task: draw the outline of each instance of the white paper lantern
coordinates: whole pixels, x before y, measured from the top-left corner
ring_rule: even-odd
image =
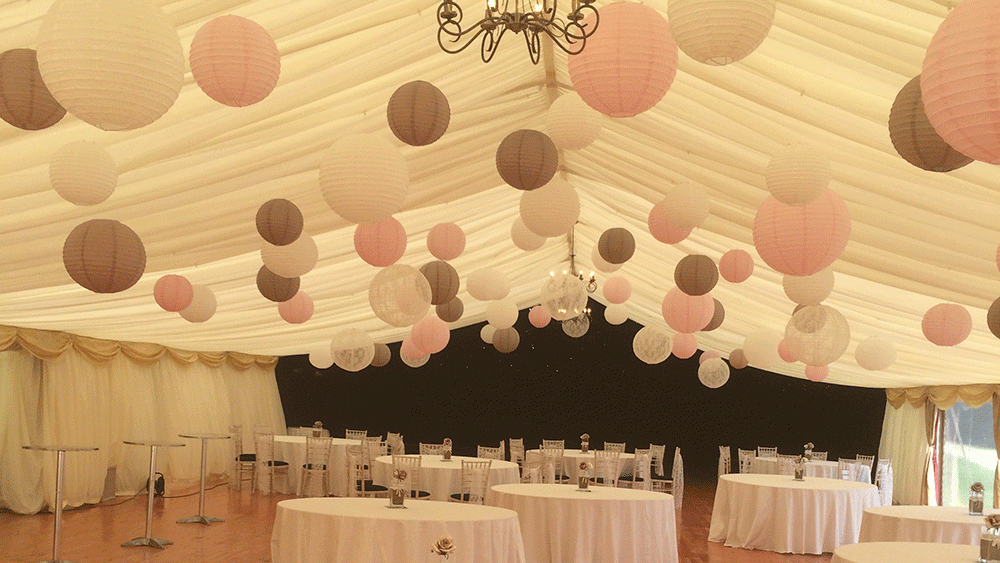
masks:
[[[792,356],[808,366],[825,366],[838,359],[847,349],[850,339],[850,331],[846,318],[837,310],[825,305],[810,305],[802,308],[792,316],[785,329],[784,342]]]
[[[628,309],[626,305],[622,304],[617,305],[611,304],[605,310],[604,316],[607,322],[612,325],[622,325],[628,318]]]
[[[377,222],[399,211],[407,195],[409,178],[406,162],[401,152],[389,141],[381,136],[366,134],[358,134],[344,137],[335,142],[325,154],[320,163],[319,183],[324,198],[332,210],[348,221],[356,223],[372,223]]]
[[[783,337],[782,333],[778,331],[770,329],[756,329],[745,337],[743,348],[743,354],[748,364],[761,369],[765,369],[777,363],[780,359],[778,351],[778,347]]]
[[[312,237],[304,232],[293,242],[283,246],[277,246],[264,242],[261,251],[261,257],[265,266],[273,273],[286,278],[294,278],[302,276],[314,268],[318,260],[318,249]]]
[[[662,362],[670,355],[672,346],[671,337],[665,330],[651,326],[645,326],[640,329],[633,338],[633,350],[637,358],[648,364],[658,364]]]
[[[512,327],[518,319],[518,309],[516,304],[513,300],[507,299],[501,299],[499,300],[491,301],[486,308],[486,316],[488,323],[498,329],[503,329]]]
[[[480,336],[483,341],[488,344],[493,344],[493,336],[497,328],[490,324],[486,324],[486,325],[482,327],[480,332]]]
[[[537,235],[549,238],[565,234],[573,227],[579,217],[580,211],[580,199],[574,187],[561,178],[555,177],[545,185],[537,189],[522,193],[519,206],[521,217],[526,227]]]
[[[330,345],[331,353],[337,366],[347,371],[356,372],[361,370],[370,365],[375,353],[373,339],[365,332],[356,328],[348,328],[340,331],[333,338]]]
[[[874,371],[887,369],[896,361],[896,351],[892,342],[884,337],[876,336],[872,336],[859,343],[855,351],[855,358],[859,366],[865,369]]]
[[[803,205],[814,200],[829,187],[832,176],[830,160],[826,155],[810,145],[802,143],[795,143],[785,147],[771,159],[765,171],[765,181],[770,192],[778,201],[790,205]]]
[[[585,335],[589,330],[591,323],[590,314],[584,313],[578,316],[568,319],[561,322],[562,329],[565,334],[573,338],[579,338]]]
[[[37,58],[40,73],[53,96],[66,110],[86,123],[111,131],[136,129],[154,122],[169,110],[180,92],[185,72],[184,52],[177,32],[162,9],[144,0],[56,0],[43,19],[38,34]]]
[[[424,366],[429,360],[432,354],[426,354],[420,357],[416,358],[412,358],[406,354],[400,353],[400,358],[404,364],[412,368],[418,368]]]
[[[617,264],[612,264],[608,262],[601,256],[599,247],[595,245],[592,250],[592,263],[597,271],[604,273],[612,273],[622,268],[625,263]]]
[[[481,268],[472,272],[466,279],[466,288],[470,295],[474,298],[481,301],[491,301],[506,298],[510,291],[510,283],[506,275],[499,271],[491,268]]]
[[[394,327],[407,327],[424,317],[429,309],[433,293],[425,276],[417,269],[407,265],[395,264],[383,269],[373,277],[369,287],[369,302],[373,312],[382,320]]]
[[[692,229],[700,225],[708,216],[710,212],[710,204],[708,196],[703,188],[690,184],[680,184],[670,189],[662,201],[662,209],[667,222],[674,228],[682,230]]]
[[[180,316],[189,322],[198,323],[204,322],[210,319],[215,314],[217,307],[217,300],[213,291],[204,285],[192,284],[193,296],[191,303],[184,309],[179,312]]]
[[[513,243],[522,250],[527,251],[533,251],[539,249],[544,245],[546,238],[536,234],[526,227],[521,217],[517,217],[512,224],[511,231],[511,238]]]
[[[62,146],[52,157],[49,167],[49,178],[54,189],[62,198],[76,205],[94,205],[105,201],[113,192],[117,184],[118,176],[115,162],[107,151],[95,143],[84,141],[75,141]]]
[[[554,274],[545,279],[540,288],[540,303],[549,313],[554,320],[562,321],[580,315],[586,307],[588,298],[585,283],[577,277],[568,273],[563,274]]]
[[[834,286],[834,272],[828,268],[808,276],[796,276],[784,275],[782,283],[785,294],[795,303],[802,305],[817,305],[830,295]]]
[[[549,137],[559,149],[579,150],[586,147],[599,137],[603,124],[604,116],[586,104],[576,92],[568,92],[557,99],[552,103],[548,111],[546,121],[546,129]]]
[[[701,363],[698,370],[698,377],[702,384],[709,388],[716,389],[728,382],[730,375],[730,369],[728,364],[720,358],[710,358]]]
[[[332,366],[334,363],[332,352],[329,345],[324,345],[316,348],[311,351],[308,356],[309,361],[312,366],[318,369],[326,369]]]
[[[711,65],[725,65],[742,59],[754,51],[766,37],[772,25],[775,13],[776,0],[669,0],[667,11],[671,32],[679,48],[694,60]]]

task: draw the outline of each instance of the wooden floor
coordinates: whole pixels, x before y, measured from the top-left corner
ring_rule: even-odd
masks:
[[[145,534],[146,495],[129,498],[120,497],[100,504],[64,511],[61,559],[85,563],[126,562],[153,562],[256,563],[271,562],[270,537],[277,502],[290,497],[281,495],[265,496],[230,490],[224,484],[207,491],[205,515],[225,518],[224,522],[207,526],[200,524],[179,524],[175,521],[198,513],[198,493],[168,491],[168,497],[186,493],[191,495],[178,498],[155,498],[152,536],[175,542],[163,550],[147,547],[121,547],[121,543]],[[713,483],[687,483],[683,508],[678,512],[679,554],[681,563],[827,563],[831,556],[787,555],[725,547],[707,540],[715,487]],[[0,563],[32,563],[50,559],[52,555],[53,514],[21,515],[0,510]]]

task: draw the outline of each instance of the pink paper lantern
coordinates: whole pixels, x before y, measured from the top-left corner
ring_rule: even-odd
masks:
[[[806,366],[805,373],[808,379],[814,382],[820,382],[827,378],[829,374],[829,367],[825,365],[821,366]]]
[[[612,304],[621,304],[628,300],[631,294],[631,285],[628,279],[620,276],[613,276],[604,283],[602,290],[604,297]]]
[[[665,200],[662,200],[650,210],[647,221],[648,228],[653,237],[659,241],[668,244],[676,244],[684,240],[690,234],[692,229],[684,229],[672,226],[667,219],[664,209],[666,204]]]
[[[548,325],[551,320],[551,316],[545,308],[541,305],[536,305],[530,309],[528,316],[529,321],[535,328],[543,328]]]
[[[649,109],[657,104],[671,86],[676,73],[678,61],[678,49],[666,20],[658,11],[646,5],[629,2],[617,2],[598,8],[600,22],[599,31],[588,39],[586,48],[579,54],[569,56],[568,70],[575,90],[586,103],[600,113],[613,117],[632,117]],[[582,21],[583,26],[593,26],[596,22],[593,13]]]
[[[662,303],[662,314],[664,319],[670,327],[681,333],[692,333],[701,330],[709,324],[715,314],[715,301],[710,294],[691,296],[684,293],[674,286],[665,296]]]
[[[183,276],[173,274],[169,274],[159,278],[154,286],[154,298],[158,305],[166,311],[171,312],[178,312],[189,306],[193,298],[193,289],[191,283]]]
[[[847,207],[838,195],[831,190],[826,190],[813,201],[804,205],[794,206],[781,203],[772,196],[768,196],[761,205],[754,220],[753,231],[753,240],[758,253],[769,266],[778,272],[794,276],[808,276],[826,268],[838,258],[846,247],[851,232],[851,224]]]
[[[311,297],[306,293],[300,290],[290,299],[278,304],[278,311],[282,319],[291,324],[301,324],[309,320],[314,312],[314,303]]]
[[[721,358],[721,354],[716,351],[704,351],[699,357],[699,364],[703,364],[706,360],[716,358]]]
[[[793,363],[797,361],[794,355],[789,351],[787,343],[785,339],[782,339],[778,346],[778,354],[780,358],[784,361],[788,363]]]
[[[260,102],[272,92],[277,83],[280,73],[280,55],[274,40],[262,26],[248,19],[234,15],[224,15],[207,22],[196,33],[191,44],[189,57],[192,74],[197,84],[209,97],[227,106],[244,107]]]
[[[672,352],[678,359],[686,359],[692,357],[697,350],[697,339],[693,333],[674,333],[672,340]]]
[[[956,5],[941,23],[928,45],[923,62],[920,82],[923,104],[927,117],[934,129],[948,145],[971,158],[994,164],[1000,163],[1000,113],[997,109],[997,101],[1000,97],[1000,49],[995,48],[1000,41],[1000,28],[995,23],[1000,20],[1000,4],[993,0],[966,0]]]
[[[466,237],[464,231],[456,223],[441,223],[436,225],[428,232],[427,239],[427,245],[428,249],[433,256],[440,260],[451,260],[456,258],[461,255],[465,248],[466,242]]]
[[[950,303],[941,303],[930,308],[924,315],[922,321],[922,330],[927,340],[939,346],[954,346],[964,341],[971,334],[972,322],[971,314],[961,305]]]
[[[400,349],[400,356],[414,360],[420,360],[429,354],[417,347],[412,338],[412,333],[403,339]]]
[[[747,251],[740,249],[732,249],[723,254],[719,262],[719,274],[727,281],[733,283],[740,283],[746,280],[752,275],[754,267],[754,262],[752,257]]]
[[[355,252],[366,262],[377,267],[385,267],[396,263],[404,254],[407,244],[406,232],[401,223],[393,217],[389,217],[375,223],[361,223],[355,228],[354,239]]]
[[[410,338],[413,344],[417,349],[430,354],[437,353],[443,350],[450,340],[450,332],[446,323],[436,316],[427,316],[415,323],[411,329]]]

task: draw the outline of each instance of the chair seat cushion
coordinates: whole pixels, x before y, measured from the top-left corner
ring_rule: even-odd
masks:
[[[430,496],[430,493],[427,491],[420,490],[418,491],[411,491],[411,498],[425,498]]]
[[[356,486],[358,490],[362,490],[366,492],[387,492],[388,488],[384,486],[375,484],[370,480],[365,480],[363,481],[357,481]]]
[[[252,462],[256,461],[256,455],[252,453],[245,453],[239,455],[236,459],[241,462]]]
[[[311,464],[307,463],[302,465],[302,467],[307,470],[326,470],[327,466],[324,464]]]
[[[270,460],[264,463],[269,466],[275,467],[279,467],[288,466],[288,462],[279,460]]]
[[[470,502],[470,493],[454,493],[450,495],[452,499],[463,502]]]

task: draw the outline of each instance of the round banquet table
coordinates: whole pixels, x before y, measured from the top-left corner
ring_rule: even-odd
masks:
[[[807,462],[804,466],[806,477],[818,477],[834,479],[839,478],[838,471],[838,462],[817,460]],[[778,469],[777,458],[762,458],[758,457],[754,459],[753,468],[753,473],[762,474],[778,474]],[[871,469],[866,465],[861,465],[858,477],[858,481],[863,482],[871,482]]]
[[[590,449],[587,453],[583,453],[580,449],[565,449],[563,453],[564,463],[564,472],[569,478],[569,483],[575,483],[578,481],[579,466],[582,461],[594,462],[594,450]],[[622,466],[621,474],[631,474],[634,461],[634,453],[623,453],[620,454],[620,459]],[[527,451],[526,454],[541,456],[541,450],[537,449]]]
[[[404,509],[390,509],[387,499],[367,498],[325,498],[287,499],[278,503],[271,540],[271,554],[273,563],[388,563],[437,561],[438,557],[431,554],[431,547],[444,534],[453,537],[455,551],[449,556],[449,563],[525,563],[525,557],[516,513],[499,508],[471,504],[428,501],[407,501]]]
[[[306,459],[306,436],[287,436],[277,435],[274,437],[275,459],[289,462],[288,483],[289,490],[282,490],[278,487],[280,493],[291,494],[301,494],[301,477],[302,467]],[[353,439],[339,438],[331,438],[331,449],[328,464],[328,489],[334,496],[348,496],[347,447],[351,445],[360,446],[362,441]]]
[[[729,546],[799,554],[820,554],[834,551],[838,546],[858,542],[863,511],[880,504],[878,490],[873,484],[834,479],[807,478],[803,481],[794,481],[790,475],[727,474],[719,477],[708,540]]]
[[[578,491],[576,485],[548,484],[506,484],[492,487],[487,495],[486,504],[515,510],[519,517],[526,558],[533,563],[678,563],[678,558],[674,502],[672,495],[648,491],[609,487],[590,487],[587,492]]]
[[[451,494],[461,492],[462,481],[461,474],[462,459],[475,460],[480,458],[460,456],[452,456],[450,461],[444,461],[441,455],[421,455],[420,489],[430,493],[429,500],[448,501]],[[516,463],[500,460],[492,460],[487,487],[494,485],[520,482],[520,474]],[[392,467],[392,456],[381,456],[376,458],[372,472],[373,483],[389,487],[391,481]]]
[[[916,506],[900,505],[884,507],[872,507],[865,510],[861,521],[860,542],[929,542],[971,545],[978,546],[981,535],[985,528],[984,515],[969,515],[967,507]]]
[[[831,563],[878,563],[895,562],[918,563],[974,563],[979,560],[979,547],[951,544],[903,542],[871,542],[840,546],[833,553]]]

